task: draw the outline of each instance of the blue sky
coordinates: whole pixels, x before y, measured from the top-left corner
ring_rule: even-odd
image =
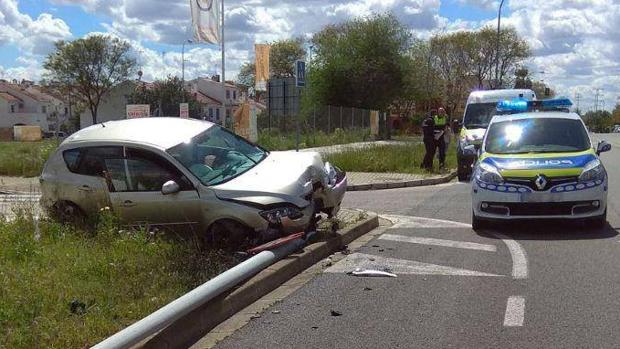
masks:
[[[188,37],[189,13],[189,0],[0,0],[0,78],[39,79],[43,72],[41,64],[55,40],[70,40],[95,32],[110,33],[130,41],[135,48],[147,79],[156,79],[171,74],[179,75],[181,42]],[[617,0],[506,0],[502,18],[504,24],[514,26],[531,45],[534,57],[526,63],[535,71],[545,70],[544,79],[561,93],[570,96],[580,92],[586,104],[596,88],[603,88],[603,97],[608,107],[613,106],[620,93],[620,25],[620,5]],[[290,36],[309,35],[327,24],[376,12],[392,11],[418,35],[424,37],[440,31],[469,30],[485,25],[495,25],[498,2],[493,0],[226,0],[227,72],[227,78],[234,77],[240,64],[253,56],[253,43],[266,42]],[[186,76],[190,77],[214,73],[219,70],[219,51],[213,46],[195,45],[187,48]]]

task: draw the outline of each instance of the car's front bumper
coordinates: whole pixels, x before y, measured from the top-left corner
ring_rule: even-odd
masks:
[[[472,181],[472,204],[473,212],[478,218],[500,220],[525,219],[577,219],[597,217],[603,215],[607,206],[607,179],[590,187],[576,188],[580,183],[561,185],[565,187],[569,187],[570,191],[559,192],[553,188],[543,191],[535,191],[530,189],[526,192],[520,192],[522,186],[509,184],[490,187],[477,181]]]

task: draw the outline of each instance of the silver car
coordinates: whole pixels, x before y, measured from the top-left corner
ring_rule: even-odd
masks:
[[[320,154],[313,152],[269,152],[210,122],[177,118],[144,118],[107,122],[91,126],[73,134],[65,140],[47,162],[40,178],[43,206],[62,215],[95,216],[103,207],[110,207],[124,223],[135,225],[146,224],[208,233],[212,238],[216,234],[237,234],[261,236],[301,231],[313,228],[318,213],[337,214],[347,186],[346,174],[322,161]]]

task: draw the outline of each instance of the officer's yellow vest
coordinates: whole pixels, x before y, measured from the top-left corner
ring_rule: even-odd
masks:
[[[435,126],[445,126],[447,122],[447,118],[444,116],[435,115],[434,118]]]

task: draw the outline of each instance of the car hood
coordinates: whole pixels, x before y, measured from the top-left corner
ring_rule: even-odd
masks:
[[[324,169],[324,164],[319,153],[315,152],[294,152],[272,152],[261,162],[250,170],[228,182],[212,187],[219,198],[240,201],[262,205],[267,205],[288,202],[300,207],[304,207],[310,204],[309,196],[312,192],[312,183],[318,181],[325,183],[327,179],[327,175]]]

